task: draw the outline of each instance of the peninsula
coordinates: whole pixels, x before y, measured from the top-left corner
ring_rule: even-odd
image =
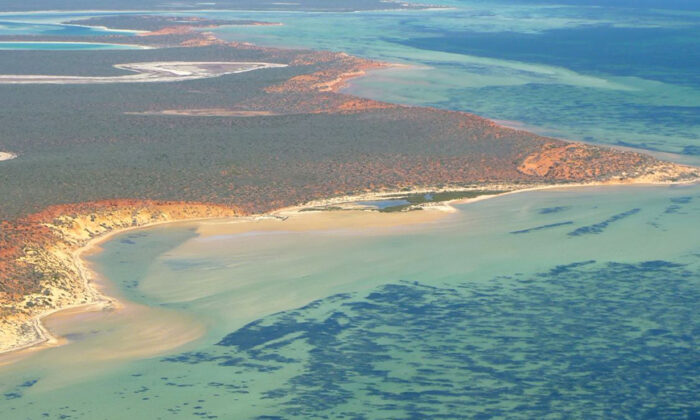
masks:
[[[697,168],[663,162],[645,154],[559,140],[508,128],[472,114],[381,102],[337,93],[348,80],[391,65],[333,52],[277,49],[224,41],[207,31],[195,30],[229,23],[129,16],[105,21],[96,18],[83,23],[144,31],[136,34],[93,37],[95,42],[126,43],[151,47],[147,49],[100,52],[0,51],[0,91],[5,101],[0,150],[12,150],[23,158],[0,166],[0,318],[0,353],[27,347],[48,340],[39,319],[52,311],[106,300],[90,285],[77,251],[95,238],[115,231],[171,221],[259,214],[310,202],[316,208],[352,199],[413,190],[448,193],[445,198],[478,195],[486,191],[508,192],[541,187],[579,185],[693,182],[700,177]],[[11,40],[72,40],[68,37],[15,37]],[[0,161],[16,156],[2,151]]]

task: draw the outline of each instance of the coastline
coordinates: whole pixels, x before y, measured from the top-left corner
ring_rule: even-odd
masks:
[[[552,183],[509,184],[505,183],[484,184],[477,188],[451,187],[446,188],[410,187],[404,190],[390,190],[354,195],[337,196],[273,210],[266,213],[243,216],[236,211],[231,214],[220,209],[217,214],[215,204],[184,210],[189,203],[175,203],[168,207],[152,209],[147,208],[137,216],[132,216],[133,207],[126,203],[115,203],[111,212],[79,213],[66,216],[64,222],[76,223],[79,227],[67,229],[39,218],[33,219],[61,236],[62,241],[42,255],[34,255],[25,259],[54,273],[60,268],[69,284],[68,295],[60,296],[51,309],[32,315],[36,308],[22,314],[27,318],[14,320],[16,329],[6,334],[15,338],[17,345],[0,350],[0,356],[25,351],[31,351],[61,343],[41,322],[52,315],[67,311],[78,313],[100,310],[110,307],[119,308],[119,300],[107,296],[95,287],[97,276],[88,267],[82,256],[97,249],[100,244],[116,235],[132,230],[147,228],[168,223],[194,222],[225,218],[236,223],[260,220],[284,221],[291,217],[300,216],[302,210],[310,207],[329,206],[363,200],[382,200],[391,196],[435,192],[452,192],[495,189],[505,191],[497,194],[486,194],[471,198],[419,204],[418,208],[439,211],[445,214],[457,211],[451,204],[463,204],[516,193],[548,189],[630,185],[665,185],[694,183],[699,179],[696,168],[680,167],[661,162],[641,168],[644,172],[629,175],[625,172],[603,181],[577,182],[566,181],[566,177],[557,178],[554,173]],[[334,71],[298,75],[280,84],[268,87],[268,92],[289,91],[324,93],[341,91],[351,79],[364,76],[370,71],[391,68],[409,68],[404,64],[382,63],[364,59],[356,59],[343,53],[336,53],[350,61],[344,68]],[[555,154],[542,156],[545,150],[526,157],[522,166],[517,168],[521,173],[545,177],[559,157]],[[368,100],[372,104],[391,107],[402,107],[395,104]],[[393,216],[372,211],[377,218],[388,220]],[[412,213],[411,217],[420,219],[426,212],[407,212],[398,214]],[[354,107],[346,108],[340,106],[335,112],[355,111]],[[17,334],[21,327],[30,325],[32,330]],[[578,179],[595,179],[594,175],[583,174]],[[83,303],[64,304],[80,299],[88,300]],[[64,212],[58,211],[54,216],[63,218]],[[449,113],[470,114],[457,111],[444,111]],[[569,146],[557,146],[556,152]],[[304,217],[312,217],[310,212],[305,212]],[[98,220],[85,220],[96,215]],[[153,66],[159,63],[139,63]],[[27,341],[29,335],[38,338]],[[491,120],[486,120],[489,124],[498,125]],[[77,286],[75,276],[81,277]],[[345,210],[364,210],[356,207]],[[362,110],[370,105],[362,104]],[[331,212],[320,210],[325,215]],[[28,307],[29,299],[23,302]],[[193,62],[181,63],[189,65]]]
[[[57,346],[62,344],[62,340],[50,332],[43,322],[46,318],[68,312],[73,312],[69,315],[78,315],[82,313],[100,311],[107,309],[119,310],[124,306],[117,298],[109,296],[102,291],[105,285],[100,285],[100,276],[89,267],[89,263],[85,260],[85,256],[101,252],[100,245],[114,237],[130,231],[145,229],[160,225],[184,223],[195,223],[201,221],[218,219],[216,217],[157,221],[152,223],[112,230],[91,239],[86,243],[70,252],[71,260],[79,274],[81,284],[92,293],[94,300],[85,303],[70,305],[45,311],[32,318],[31,322],[39,338],[31,342],[25,343],[13,348],[0,351],[0,366],[6,363],[3,359],[15,356],[24,356],[24,352],[33,352]]]
[[[145,45],[135,44],[114,43],[102,42],[91,42],[69,41],[1,41],[1,43],[6,44],[51,44],[74,45],[102,45],[109,46],[113,45],[120,46],[130,47],[134,49],[139,49],[144,50],[155,49],[155,47]]]
[[[298,221],[299,217],[320,219],[331,214],[336,215],[341,213],[357,215],[361,213],[369,214],[376,218],[373,224],[367,224],[353,227],[404,226],[427,223],[458,211],[454,206],[472,203],[519,193],[558,189],[574,189],[586,187],[609,187],[633,185],[642,186],[696,185],[698,179],[674,182],[670,181],[643,182],[601,182],[520,186],[510,185],[489,185],[491,189],[501,187],[512,187],[512,189],[496,194],[485,194],[470,198],[427,203],[416,205],[429,212],[404,211],[393,213],[382,213],[377,210],[350,206],[339,211],[324,208],[317,211],[303,211],[312,207],[330,206],[368,200],[381,200],[397,194],[419,194],[431,192],[449,192],[472,191],[474,189],[456,188],[417,188],[409,190],[374,192],[349,196],[341,196],[311,201],[298,205],[281,208],[264,214],[232,216],[225,217],[215,216],[161,220],[145,224],[114,229],[94,237],[70,252],[71,261],[79,274],[81,283],[89,293],[91,300],[85,303],[70,305],[45,311],[31,318],[31,324],[39,338],[30,342],[25,342],[13,347],[0,351],[0,365],[12,363],[14,358],[20,358],[30,353],[61,345],[65,342],[59,336],[55,336],[42,322],[53,315],[70,312],[69,316],[109,309],[118,310],[124,306],[121,301],[104,293],[97,274],[90,267],[84,256],[101,251],[100,245],[118,235],[131,231],[140,230],[162,225],[189,224],[199,224],[216,221],[225,221],[244,231],[260,221],[272,221],[276,224],[271,230],[288,227],[276,225],[290,220]],[[307,224],[301,230],[314,230],[331,228],[326,219],[325,223],[315,223],[307,219]],[[409,214],[411,217],[396,224],[396,219]]]

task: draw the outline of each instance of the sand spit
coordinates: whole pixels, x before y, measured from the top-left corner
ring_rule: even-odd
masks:
[[[133,83],[172,82],[218,77],[229,74],[241,73],[261,69],[286,67],[286,64],[255,62],[149,62],[147,63],[132,63],[115,65],[116,68],[134,72],[135,74],[120,76],[69,76],[47,75],[0,75],[0,84],[92,84]]]
[[[6,152],[0,152],[0,161],[10,160],[13,159],[17,158],[17,155],[12,153]]]

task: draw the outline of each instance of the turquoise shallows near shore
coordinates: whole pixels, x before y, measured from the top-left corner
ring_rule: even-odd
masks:
[[[136,45],[103,43],[91,42],[39,42],[17,41],[12,41],[10,42],[0,42],[0,50],[40,50],[44,51],[49,50],[113,50],[136,49],[143,49],[147,47]]]
[[[700,41],[700,10],[666,10],[670,3],[659,0],[656,8],[590,6],[580,1],[571,0],[543,7],[537,1],[503,2],[495,3],[476,0],[435,0],[435,4],[450,7],[444,10],[385,11],[352,13],[193,11],[179,13],[219,19],[246,19],[284,23],[280,26],[234,26],[212,29],[221,38],[267,45],[342,51],[367,58],[409,64],[412,68],[388,69],[352,82],[347,92],[380,100],[466,111],[497,120],[504,124],[562,138],[642,148],[652,151],[682,153],[672,158],[683,163],[700,164],[700,82],[696,68],[700,57],[696,46]],[[104,29],[64,25],[60,22],[92,16],[94,12],[44,12],[25,14],[11,14],[0,18],[14,21],[0,23],[0,34],[97,35]]]
[[[225,39],[254,42],[263,45],[342,51],[369,58],[407,64],[413,67],[383,70],[352,82],[347,92],[380,100],[466,111],[497,120],[503,124],[561,138],[643,148],[649,150],[684,154],[679,159],[687,163],[700,163],[700,78],[696,69],[700,58],[700,12],[663,10],[668,2],[659,1],[656,8],[615,7],[591,6],[575,1],[544,7],[538,2],[490,2],[466,0],[448,1],[435,2],[451,7],[450,11],[368,12],[347,14],[259,13],[199,13],[200,16],[254,19],[282,22],[282,26],[222,27],[213,31]]]
[[[460,211],[438,222],[408,227],[287,232],[280,221],[280,231],[198,237],[191,226],[160,227],[122,234],[104,244],[104,251],[91,258],[95,268],[115,285],[114,295],[154,309],[139,318],[118,325],[94,315],[62,326],[68,345],[41,352],[0,370],[2,418],[35,418],[68,415],[75,419],[116,418],[128,412],[132,418],[217,418],[276,416],[295,419],[353,417],[377,418],[502,416],[525,419],[571,415],[638,418],[687,416],[699,386],[694,368],[699,354],[694,343],[700,316],[695,309],[700,302],[700,185],[675,187],[615,187],[522,193],[459,206]],[[109,349],[167,319],[174,328],[185,319],[207,328],[202,338],[166,354],[141,360],[114,358]]]
[[[260,232],[205,238],[197,235],[194,226],[171,226],[126,233],[104,244],[104,252],[91,258],[94,268],[113,283],[112,295],[149,309],[139,320],[90,315],[56,326],[69,343],[0,369],[0,418],[146,418],[468,418],[692,418],[700,388],[697,375],[700,286],[700,186],[695,186],[589,188],[516,194],[461,206],[459,212],[437,223],[378,231],[355,229],[296,232]],[[416,68],[391,70],[354,82],[350,91],[379,99],[469,111],[565,137],[684,153],[675,160],[698,163],[700,99],[695,61],[699,14],[647,9],[490,3],[451,0],[452,10],[339,14],[274,13],[216,13],[216,17],[278,21],[284,26],[220,28],[219,36],[265,44],[342,50],[358,55],[413,64]],[[158,335],[164,326],[196,325],[204,329],[202,338],[157,357],[116,357],[111,350]],[[643,55],[620,54],[632,41]],[[605,57],[597,47],[602,37],[611,54]],[[511,43],[515,33],[523,44]]]

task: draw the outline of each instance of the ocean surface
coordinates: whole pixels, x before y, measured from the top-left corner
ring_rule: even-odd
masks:
[[[338,229],[302,232],[276,231],[197,237],[191,226],[163,227],[122,234],[104,245],[104,251],[91,258],[96,269],[114,283],[118,297],[153,309],[119,324],[95,315],[59,328],[70,344],[43,352],[2,370],[2,418],[60,418],[91,419],[136,418],[521,418],[691,418],[697,413],[700,280],[700,186],[679,187],[616,187],[522,193],[459,206],[460,212],[424,225],[379,229]],[[119,354],[121,343],[165,320],[170,325],[192,321],[206,328],[202,337],[166,354],[142,358]]]
[[[259,44],[334,50],[386,61],[414,65],[414,69],[387,70],[353,82],[348,92],[380,100],[466,111],[497,120],[508,125],[562,138],[682,154],[697,162],[700,157],[700,71],[700,3],[691,10],[663,9],[674,2],[656,1],[656,9],[618,6],[622,2],[598,2],[604,4],[616,3],[614,7],[580,5],[576,3],[543,5],[539,2],[438,1],[453,9],[438,11],[385,12],[341,14],[258,13],[245,15],[246,18],[282,22],[283,26],[219,28],[216,32],[224,38],[251,41]]]
[[[122,49],[140,49],[141,46],[121,44],[100,43],[90,42],[0,42],[0,50],[99,50]]]
[[[386,70],[353,82],[347,91],[362,96],[404,104],[424,105],[476,113],[507,125],[561,138],[646,149],[650,151],[680,154],[673,159],[689,163],[700,162],[700,72],[700,4],[685,0],[605,1],[592,2],[575,0],[545,1],[522,0],[500,1],[466,0],[438,0],[430,2],[446,9],[342,13],[189,11],[181,14],[223,19],[245,19],[283,23],[279,26],[230,26],[213,30],[222,38],[265,45],[343,51],[359,56],[410,65],[414,68]],[[96,16],[96,12],[0,13],[0,35],[43,35],[88,36],[116,32],[107,28],[90,28],[61,22]]]
[[[115,34],[122,35],[130,33],[134,33],[134,31],[117,30],[105,28],[89,27],[72,24],[62,24],[65,22],[79,19],[83,19],[95,16],[95,12],[38,12],[26,13],[0,12],[0,35],[33,35],[56,36],[101,36]],[[100,13],[100,15],[108,15],[111,13]]]
[[[132,305],[128,310],[53,320],[48,325],[69,342],[0,368],[0,418],[140,419],[483,418],[695,418],[700,416],[700,350],[700,185],[661,187],[602,187],[520,193],[458,206],[458,212],[422,225],[375,229],[333,229],[297,232],[281,229],[200,237],[195,224],[161,227],[122,234],[104,244],[104,251],[89,258],[96,270],[109,280],[106,292]],[[616,1],[614,7],[590,7],[574,1],[537,7],[525,1],[505,3],[457,1],[451,10],[336,14],[278,13],[217,13],[217,17],[251,18],[284,22],[282,27],[220,28],[220,35],[274,45],[335,49],[368,57],[414,64],[419,69],[382,72],[352,83],[351,92],[382,99],[469,111],[545,133],[594,142],[642,147],[677,161],[699,163],[698,33],[700,10],[687,2],[662,11],[663,1],[654,10],[635,8],[631,2]],[[182,336],[193,341],[150,355],[148,349]]]

